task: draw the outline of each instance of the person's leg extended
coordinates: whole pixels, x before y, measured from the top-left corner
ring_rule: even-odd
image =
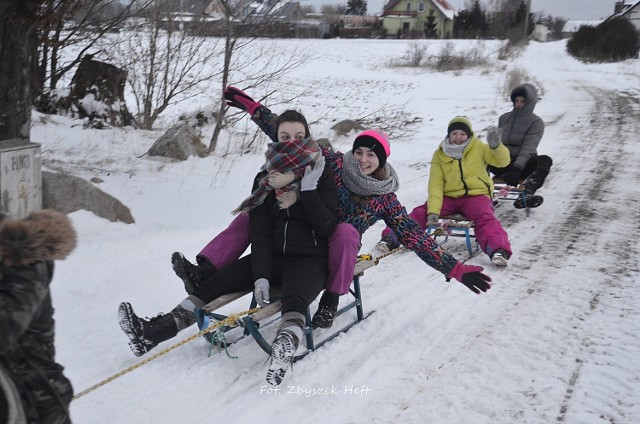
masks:
[[[230,225],[213,239],[202,249],[198,255],[207,259],[218,270],[220,270],[241,256],[250,244],[250,223],[248,214],[241,213],[232,221]]]
[[[335,230],[329,238],[329,248],[328,259],[329,275],[324,288],[335,295],[341,295],[347,293],[353,279],[357,257],[360,247],[361,237],[358,231],[350,224],[343,223],[337,225]]]
[[[523,184],[529,194],[534,194],[543,185],[552,165],[552,160],[549,156],[543,155],[533,157],[529,160],[525,168],[525,172],[526,177]]]
[[[494,214],[492,200],[487,196],[479,195],[477,196],[467,196],[460,199],[460,209],[465,216],[474,221],[474,229],[477,241],[484,252],[490,256],[498,249],[503,249],[508,255],[507,260],[512,254],[510,243],[506,232],[499,221]]]
[[[277,385],[281,383],[293,359],[296,350],[304,334],[306,323],[306,314],[309,305],[323,288],[327,275],[327,259],[318,256],[298,258],[286,261],[281,277],[282,291],[282,320],[275,339],[272,345],[271,360],[266,379],[271,385]]]
[[[250,244],[250,226],[248,214],[239,214],[231,223],[228,227],[206,245],[196,257],[197,264],[193,264],[185,258],[183,254],[179,252],[174,252],[171,259],[173,269],[176,274],[183,282],[185,287],[185,291],[189,294],[193,293],[201,282],[208,278],[240,257]]]

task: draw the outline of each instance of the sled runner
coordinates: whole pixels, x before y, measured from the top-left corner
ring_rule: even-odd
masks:
[[[225,348],[250,335],[267,354],[271,354],[271,343],[266,340],[261,330],[280,319],[279,313],[281,307],[280,294],[277,290],[272,290],[272,302],[266,307],[258,308],[256,312],[238,320],[236,326],[219,327],[215,332],[204,334],[205,339],[219,350]],[[325,336],[327,329],[314,329],[311,322],[311,312],[307,309],[305,336],[306,350],[293,358],[295,362],[365,319],[374,312],[364,313],[360,288],[360,278],[366,269],[376,265],[381,258],[395,252],[393,251],[385,255],[375,257],[368,255],[359,255],[354,274],[352,285],[347,295],[350,299],[349,303],[338,309],[336,318],[355,308],[355,317],[349,322],[336,330],[330,328],[333,332]],[[224,295],[212,301],[196,312],[197,323],[201,331],[209,327],[212,322],[225,320],[229,316],[214,311],[253,292],[245,291]],[[238,326],[244,329],[241,335],[236,334],[235,338],[227,338],[227,333]],[[254,309],[257,305],[252,295],[249,308]]]
[[[514,202],[518,201],[523,202],[527,218],[530,214],[530,208],[526,201],[525,187],[523,186],[521,181],[517,187],[508,186],[501,178],[495,177],[493,178],[494,184],[494,195],[493,199],[495,207],[502,201],[509,201]]]
[[[444,236],[444,241],[439,244],[445,244],[449,239],[449,237],[464,237],[465,239],[467,250],[470,256],[473,256],[479,252],[479,246],[475,239],[474,222],[459,214],[454,214],[456,215],[444,216],[439,219],[438,225],[430,225],[427,229],[427,233],[437,240],[437,237]]]

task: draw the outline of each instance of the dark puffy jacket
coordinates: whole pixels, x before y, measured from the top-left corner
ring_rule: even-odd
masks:
[[[544,132],[544,123],[541,118],[533,113],[537,102],[538,95],[535,87],[530,84],[522,84],[512,90],[512,95],[519,91],[524,90],[526,94],[525,104],[519,109],[514,109],[510,112],[506,113],[499,117],[498,127],[502,129],[502,143],[510,150],[511,165],[521,170],[524,169],[528,161],[533,157],[537,155],[537,148],[540,142]]]
[[[252,263],[254,280],[261,278],[271,279],[271,264],[273,256],[319,256],[328,257],[328,238],[335,228],[337,220],[337,194],[333,175],[329,167],[325,166],[323,173],[319,180],[317,190],[303,191],[298,201],[287,209],[280,209],[272,191],[263,203],[250,212],[251,221]],[[262,174],[258,174],[256,181]]]
[[[53,274],[54,260],[65,258],[75,247],[76,235],[67,217],[55,211],[43,210],[32,214],[25,220],[4,219],[0,224],[0,361],[17,387],[28,423],[49,424],[59,424],[70,423],[68,409],[73,393],[71,383],[63,374],[63,367],[55,362],[53,309],[49,289]],[[11,396],[5,392],[5,398],[10,402]]]

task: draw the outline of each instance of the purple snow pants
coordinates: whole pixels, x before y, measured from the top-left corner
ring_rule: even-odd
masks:
[[[219,271],[240,257],[250,244],[250,223],[249,214],[241,213],[232,221],[230,225],[207,244],[201,251],[199,255],[208,259],[214,266]]]
[[[510,243],[506,232],[499,221],[494,214],[492,201],[488,196],[480,195],[475,196],[465,196],[458,198],[444,197],[440,215],[445,216],[460,213],[475,223],[474,227],[476,238],[482,251],[489,255],[499,248],[505,249],[511,256],[512,253]],[[422,229],[426,231],[426,224],[428,213],[426,204],[416,206],[409,215]],[[382,233],[383,237],[390,233],[390,229],[388,226]],[[396,237],[392,232],[391,237]]]
[[[339,224],[329,238],[329,252],[328,261],[329,275],[324,287],[333,294],[340,295],[347,293],[353,279],[361,238],[357,230],[349,224]],[[250,223],[248,214],[239,214],[229,226],[207,244],[198,255],[207,258],[218,271],[240,257],[250,244]]]

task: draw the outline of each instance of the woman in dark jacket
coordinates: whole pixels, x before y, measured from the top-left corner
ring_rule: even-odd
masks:
[[[242,203],[237,211],[249,211],[252,245],[252,253],[234,262],[212,275],[196,287],[192,294],[169,313],[147,320],[141,319],[134,313],[130,304],[125,302],[120,305],[119,316],[120,325],[129,338],[132,349],[137,356],[144,354],[161,342],[175,336],[177,332],[195,323],[194,311],[223,294],[252,289],[258,303],[264,306],[270,299],[269,291],[271,283],[282,287],[282,321],[272,347],[271,365],[266,380],[276,385],[281,382],[302,337],[305,327],[305,314],[309,305],[323,288],[327,275],[328,237],[336,226],[337,193],[333,175],[329,168],[325,169],[325,162],[317,143],[308,138],[308,128],[303,116],[294,112],[281,116],[278,133],[280,142],[270,144],[267,153],[267,165],[256,177],[251,196]],[[272,171],[286,172],[293,171],[293,175],[302,175],[279,189],[273,189]]]
[[[76,234],[67,217],[55,211],[45,210],[32,213],[26,220],[3,219],[0,225],[0,385],[5,399],[0,399],[0,423],[61,424],[70,423],[68,409],[73,393],[72,385],[63,373],[63,367],[55,362],[53,309],[49,289],[53,274],[54,260],[63,259],[75,248]]]

